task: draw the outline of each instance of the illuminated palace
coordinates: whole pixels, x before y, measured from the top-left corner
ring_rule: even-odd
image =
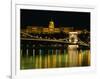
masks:
[[[45,33],[58,33],[62,31],[66,33],[71,32],[69,31],[73,31],[73,27],[62,27],[56,28],[53,20],[52,19],[49,23],[48,28],[44,28],[43,26],[37,27],[39,26],[27,26],[27,28],[25,29],[20,30],[28,33],[42,33],[40,32]]]

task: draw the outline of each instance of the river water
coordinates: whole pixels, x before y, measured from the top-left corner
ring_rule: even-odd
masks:
[[[78,49],[79,46],[77,45],[70,45],[66,48],[60,48],[62,49],[58,48],[60,49],[56,48],[56,49],[51,48],[47,49],[47,48],[44,49],[40,48],[36,50],[37,49],[32,49],[31,53],[33,54],[29,55],[30,51],[28,49],[23,49],[27,51],[26,52],[26,53],[23,57],[23,54],[24,52],[22,48],[20,54],[20,69],[36,69],[51,68],[59,68],[66,67],[64,68],[73,67],[79,67],[90,66],[90,50],[88,49]],[[38,53],[38,54],[35,53],[39,52]]]

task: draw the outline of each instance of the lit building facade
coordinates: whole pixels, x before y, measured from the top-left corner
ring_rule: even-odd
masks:
[[[25,32],[30,33],[58,33],[62,31],[66,33],[73,31],[73,27],[64,27],[62,26],[58,28],[57,26],[56,28],[53,20],[51,20],[48,25],[48,28],[44,28],[43,26],[37,27],[39,26],[27,26],[26,30],[24,29]],[[23,32],[23,29],[22,30]]]

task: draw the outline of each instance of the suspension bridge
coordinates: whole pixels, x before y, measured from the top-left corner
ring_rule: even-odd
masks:
[[[89,44],[84,42],[85,41],[81,41],[78,37],[78,41],[76,43],[72,42],[70,42],[68,37],[63,39],[57,39],[43,38],[38,38],[40,37],[36,38],[32,35],[24,32],[21,32],[22,35],[26,37],[20,39],[23,41],[30,41],[39,42],[43,42],[56,43],[64,44],[71,45],[79,45],[89,47],[91,46]],[[28,37],[28,38],[27,39],[27,37]]]

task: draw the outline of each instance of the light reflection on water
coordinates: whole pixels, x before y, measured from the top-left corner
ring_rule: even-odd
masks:
[[[21,51],[20,66],[21,69],[32,69],[47,68],[52,68],[67,67],[65,68],[70,67],[74,67],[89,66],[90,64],[90,50],[88,49],[89,50],[85,49],[78,49],[80,50],[76,49],[79,47],[76,45],[69,45],[68,48],[64,49],[66,48],[62,49],[42,49],[34,50],[33,48],[33,54],[29,56],[28,53],[29,55],[29,51],[30,50],[26,49],[27,50],[27,54],[24,56],[22,56],[22,53],[24,53],[22,49]],[[39,52],[38,55],[34,53],[37,51]]]

